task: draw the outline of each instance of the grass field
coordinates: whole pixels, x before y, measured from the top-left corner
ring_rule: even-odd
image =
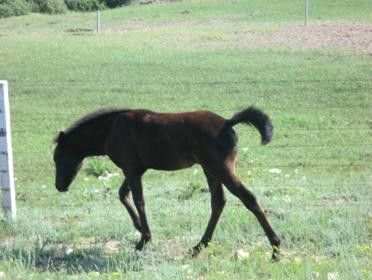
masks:
[[[310,1],[310,27],[303,28],[303,1],[192,1],[134,6],[102,12],[102,33],[95,33],[95,13],[71,13],[54,16],[33,14],[23,17],[0,19],[0,79],[9,80],[18,213],[17,220],[12,222],[3,215],[0,221],[0,279],[317,279],[371,279],[372,237],[371,193],[372,181],[372,98],[372,9],[368,0],[340,1]],[[145,108],[168,112],[208,109],[226,117],[252,104],[262,109],[272,117],[275,130],[273,142],[266,146],[259,146],[259,132],[243,125],[236,127],[239,137],[239,151],[237,171],[240,177],[257,196],[283,243],[280,262],[270,263],[271,248],[259,224],[237,199],[227,192],[227,203],[210,246],[196,258],[189,257],[188,250],[198,242],[206,227],[210,211],[210,198],[201,169],[197,166],[177,172],[149,171],[144,177],[144,189],[149,222],[154,240],[142,253],[134,252],[134,247],[139,238],[126,211],[117,198],[117,190],[122,181],[120,171],[105,158],[88,159],[67,194],[58,193],[54,186],[53,139],[57,132],[66,128],[83,115],[101,107]],[[103,170],[113,175],[99,178],[88,174]]]

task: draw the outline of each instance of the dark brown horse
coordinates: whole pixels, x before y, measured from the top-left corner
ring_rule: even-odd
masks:
[[[81,166],[82,162],[85,157],[97,155],[107,155],[123,172],[125,179],[119,191],[119,198],[128,211],[136,229],[141,232],[141,238],[136,247],[139,251],[152,238],[146,217],[141,178],[147,169],[166,170],[176,170],[189,167],[196,163],[201,165],[207,180],[211,196],[211,203],[212,213],[206,230],[201,240],[193,249],[193,255],[197,254],[201,248],[207,246],[212,237],[213,233],[226,201],[222,185],[241,200],[246,207],[254,214],[263,228],[273,248],[273,258],[276,258],[280,240],[269,223],[254,194],[248,190],[235,174],[236,155],[237,151],[236,145],[237,139],[233,126],[239,123],[245,123],[253,126],[260,132],[263,145],[271,140],[273,129],[269,117],[258,109],[249,107],[227,120],[213,112],[205,111],[200,111],[181,113],[157,113],[146,110],[108,110],[93,113],[81,119],[65,132],[60,132],[55,141],[57,143],[54,154],[54,158],[56,169],[56,188],[62,192],[67,191],[70,184]],[[129,192],[132,192],[135,208],[131,204],[129,200]]]

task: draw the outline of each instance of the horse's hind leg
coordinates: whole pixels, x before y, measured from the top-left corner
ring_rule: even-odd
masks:
[[[136,229],[141,232],[142,230],[141,224],[137,213],[136,211],[131,204],[129,200],[129,195],[130,189],[129,184],[127,179],[125,179],[122,185],[119,190],[119,198],[120,200],[127,210],[131,218]]]
[[[236,175],[230,170],[224,173],[221,178],[224,184],[232,194],[238,197],[243,203],[246,207],[248,209],[255,215],[265,232],[270,242],[273,247],[273,253],[272,257],[274,260],[277,258],[278,250],[280,244],[280,240],[271,226],[256,198],[254,194],[247,189]]]
[[[212,238],[212,236],[218,221],[226,202],[224,192],[222,187],[222,183],[215,178],[205,172],[209,188],[211,195],[211,208],[212,210],[210,219],[208,225],[204,234],[200,242],[193,248],[192,255],[195,256],[199,253],[202,247],[206,247]]]
[[[142,187],[141,176],[138,176],[134,177],[128,178],[130,187],[135,205],[138,212],[141,225],[141,238],[136,247],[137,250],[141,250],[147,242],[151,240],[151,235],[147,220],[146,214],[145,211],[145,204],[144,200]]]

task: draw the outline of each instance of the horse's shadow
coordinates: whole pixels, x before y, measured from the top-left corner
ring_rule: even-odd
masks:
[[[33,248],[1,248],[0,261],[5,261],[10,260],[23,266],[30,268],[34,267],[38,272],[57,272],[62,271],[68,274],[87,273],[93,272],[106,273],[120,271],[122,274],[130,271],[142,271],[144,264],[144,256],[136,251],[130,250],[121,250],[115,253],[109,253],[100,246],[92,246],[88,248],[80,248],[76,249],[64,247],[57,245],[50,245],[44,248],[36,246]]]

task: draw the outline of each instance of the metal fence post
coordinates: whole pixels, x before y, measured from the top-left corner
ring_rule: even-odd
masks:
[[[96,15],[96,29],[97,33],[101,31],[101,17],[100,12],[101,11],[97,10]]]
[[[305,26],[308,26],[308,11],[309,5],[308,0],[304,0],[304,11],[305,21],[304,19]]]

